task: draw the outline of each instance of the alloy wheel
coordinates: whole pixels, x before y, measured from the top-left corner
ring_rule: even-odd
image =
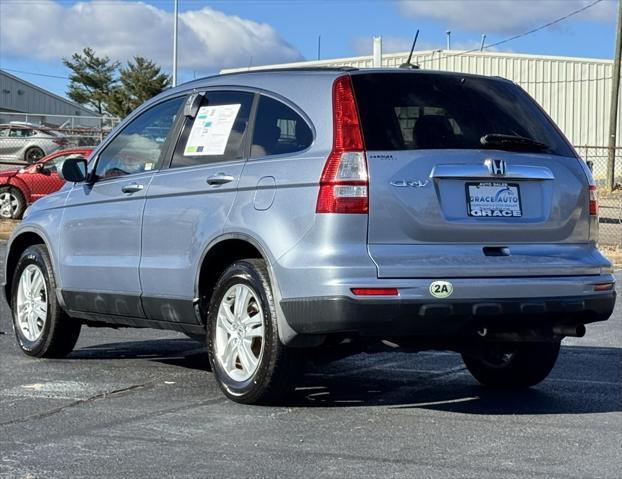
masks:
[[[44,329],[47,320],[48,312],[48,296],[46,283],[42,270],[36,265],[30,263],[22,272],[19,283],[16,299],[16,304],[17,324],[24,337],[30,341],[35,341],[39,339]]]
[[[16,196],[9,192],[4,192],[0,194],[0,216],[4,218],[13,218],[14,213],[16,212],[19,206],[19,202]]]
[[[217,316],[215,342],[215,356],[226,373],[231,379],[240,382],[249,379],[256,371],[260,363],[263,352],[265,340],[264,335],[264,317],[258,296],[250,287],[244,284],[236,284],[227,290],[220,303]]]

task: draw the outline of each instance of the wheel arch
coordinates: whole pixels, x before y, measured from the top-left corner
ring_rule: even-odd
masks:
[[[269,253],[269,249],[254,237],[243,233],[230,233],[219,237],[208,244],[203,253],[196,273],[195,284],[195,298],[199,298],[199,308],[202,322],[206,322],[209,303],[214,287],[227,266],[238,260],[246,258],[256,258],[265,260],[269,275],[277,314],[280,338],[284,345],[301,346],[315,345],[323,339],[319,337],[311,338],[305,338],[299,335],[290,327],[280,306],[281,294],[278,282],[272,266],[273,260]]]
[[[50,254],[51,262],[54,266],[54,258],[46,238],[40,231],[28,228],[21,231],[13,237],[8,245],[6,260],[5,264],[4,289],[5,298],[8,304],[11,305],[12,285],[15,268],[22,253],[29,247],[36,244],[41,244],[45,246]]]
[[[5,184],[5,185],[13,187],[19,190],[23,196],[27,206],[31,203],[31,190],[29,185],[23,180],[17,177],[12,177],[9,182]],[[5,186],[1,185],[0,186]]]
[[[246,258],[257,258],[265,260],[270,271],[270,261],[263,247],[255,239],[248,235],[242,234],[227,234],[219,237],[211,242],[205,249],[202,255],[196,272],[195,285],[195,297],[199,298],[201,302],[201,307],[205,306],[205,301],[209,302],[213,288],[227,266],[238,260]]]

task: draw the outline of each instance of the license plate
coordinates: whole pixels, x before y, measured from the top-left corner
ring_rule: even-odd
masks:
[[[493,182],[466,183],[467,208],[469,216],[478,217],[522,217],[519,186],[518,184]]]

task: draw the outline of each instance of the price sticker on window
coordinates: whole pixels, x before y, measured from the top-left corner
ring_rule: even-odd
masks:
[[[196,116],[184,150],[184,156],[199,156],[220,155],[224,154],[233,126],[241,106],[241,104],[232,104],[228,105],[205,106],[200,108]]]

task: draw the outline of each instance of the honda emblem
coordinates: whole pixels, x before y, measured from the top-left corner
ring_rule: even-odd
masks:
[[[506,173],[506,164],[504,160],[498,159],[486,159],[485,163],[490,173],[496,176],[504,176]]]

